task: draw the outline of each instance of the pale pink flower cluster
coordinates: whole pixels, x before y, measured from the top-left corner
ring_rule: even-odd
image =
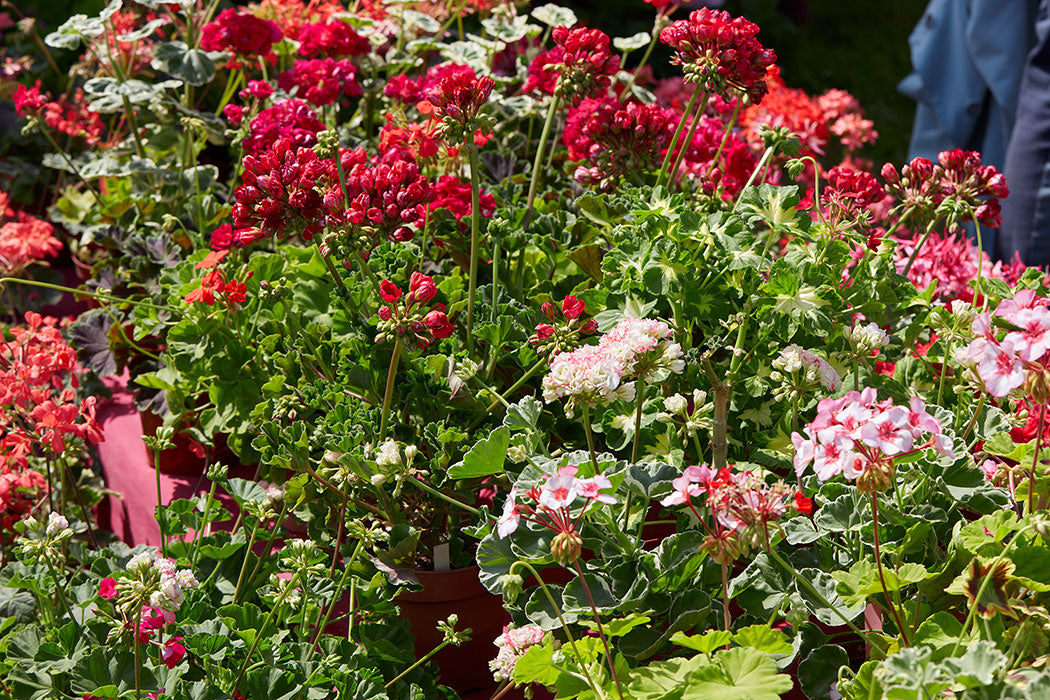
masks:
[[[532,646],[542,643],[545,633],[538,625],[527,625],[522,627],[513,627],[505,628],[503,633],[493,642],[498,649],[496,657],[489,662],[489,666],[495,680],[499,682],[512,680],[515,667],[518,659]]]
[[[681,373],[684,369],[683,352],[680,345],[670,340],[672,331],[665,322],[649,319],[625,318],[599,340],[598,345],[584,346],[572,351],[560,353],[553,358],[550,371],[542,382],[544,400],[549,403],[560,398],[567,398],[566,414],[571,417],[576,406],[606,403],[619,399],[630,401],[635,398],[635,386],[630,380],[640,377],[646,379],[659,372]]]
[[[975,319],[972,328],[976,338],[955,357],[976,372],[990,395],[1002,398],[1025,384],[1030,372],[1044,372],[1050,362],[1050,311],[1047,307],[1050,299],[1038,297],[1033,290],[1021,290],[1013,298],[1001,302],[993,314],[983,313]],[[1000,340],[992,323],[992,316],[1002,319],[1012,326]]]
[[[815,418],[804,430],[805,436],[793,432],[792,439],[796,452],[793,463],[799,477],[811,463],[818,478],[824,482],[839,474],[850,480],[861,478],[874,468],[890,474],[893,459],[922,449],[931,448],[946,456],[953,456],[951,441],[941,430],[940,422],[925,410],[925,402],[917,397],[911,397],[909,407],[895,406],[890,398],[878,402],[875,389],[866,387],[862,392],[852,391],[837,399],[827,398],[819,401]]]
[[[128,562],[127,571],[153,581],[153,575],[159,577],[159,582],[150,594],[150,606],[162,610],[166,615],[173,615],[180,608],[185,599],[184,590],[197,588],[199,584],[190,569],[177,570],[173,561],[158,554],[151,559],[150,552],[143,552],[136,555]],[[130,585],[139,583],[140,579]]]
[[[575,530],[571,509],[579,500],[583,500],[583,510],[595,503],[616,504],[616,498],[602,491],[613,487],[608,478],[600,474],[587,478],[577,478],[578,467],[571,465],[558,469],[557,474],[549,475],[541,486],[534,486],[520,496],[531,503],[519,502],[517,490],[512,490],[506,502],[502,516],[497,520],[497,531],[501,539],[517,530],[523,516],[527,519],[558,532]]]
[[[777,357],[771,362],[774,368],[794,378],[801,379],[811,383],[818,383],[829,391],[835,391],[841,386],[842,380],[836,370],[822,357],[795,344],[791,344],[783,349]]]

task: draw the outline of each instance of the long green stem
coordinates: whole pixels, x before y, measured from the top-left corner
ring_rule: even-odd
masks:
[[[641,424],[643,411],[645,383],[643,378],[639,378],[637,382],[636,393],[636,408],[634,426],[634,437],[632,451],[632,464],[638,463],[638,456],[640,445],[640,440]]]
[[[744,187],[741,189],[741,193],[751,186],[765,165],[772,156],[774,149],[769,146],[764,152],[755,168],[752,172]],[[735,212],[742,198],[738,197],[731,211]],[[819,209],[819,199],[818,201],[818,211]]]
[[[0,278],[0,285],[7,283],[15,283],[60,291],[116,303],[125,303],[135,306],[139,306],[160,311],[170,312],[171,308],[146,302],[135,301],[128,299],[105,294],[95,293],[59,285],[33,280],[8,277]]]
[[[450,496],[431,486],[420,479],[411,477],[405,480],[423,491],[448,503],[464,510],[476,516],[482,514],[481,511]]]
[[[469,270],[467,318],[466,330],[468,352],[473,352],[474,342],[473,326],[477,276],[479,239],[480,235],[480,177],[476,147],[471,144],[467,148],[469,157],[471,174],[471,200],[472,204],[471,217],[471,240]]]
[[[232,603],[237,603],[239,592],[244,579],[245,574],[255,541],[260,523],[260,519],[256,519],[248,540],[247,546],[238,577],[233,596]]]
[[[692,112],[695,105],[702,91],[702,87],[699,84],[694,91],[685,109],[682,114],[667,150],[656,180],[657,185],[661,184],[669,166],[685,125],[686,121]],[[704,102],[707,103],[707,97],[705,92]]]
[[[451,639],[446,638],[429,652],[403,671],[397,676],[385,684],[383,688],[388,688],[415,669],[423,664],[440,651],[447,646],[452,643]]]
[[[614,660],[610,650],[606,636],[591,593],[578,560],[577,558],[574,563],[576,571],[589,603],[596,623],[599,636],[603,644],[608,667],[615,683],[620,700],[624,699],[621,683],[615,668]]]
[[[935,221],[931,221],[922,237],[916,245],[905,266],[902,271],[902,275],[906,276],[912,267],[920,251],[932,233],[936,219]]]
[[[644,67],[647,63],[653,51],[659,37],[661,29],[660,17],[654,24],[651,35],[651,39],[643,56],[638,66],[631,73],[626,84],[618,97],[618,101],[622,102],[624,98],[634,85],[637,75]]]
[[[574,654],[579,663],[588,684],[597,698],[604,697],[599,688],[591,677],[580,653],[577,648],[575,639],[549,589],[536,569],[529,562],[519,560],[510,566],[510,573],[518,566],[522,566],[529,570],[533,577],[537,582],[552,608],[568,638]]]
[[[158,523],[160,528],[161,548],[162,557],[167,557],[166,546],[167,515],[164,506],[161,487],[160,468],[161,447],[159,441],[153,451],[156,488]]]
[[[709,95],[706,92],[704,98],[695,114],[684,142],[678,152],[668,177],[668,185],[669,187],[674,183],[680,166],[684,159],[686,153],[691,145],[696,131],[706,110]]]
[[[359,540],[354,552],[348,560],[344,560],[343,564],[344,568],[343,574],[337,586],[331,602],[322,616],[319,608],[318,620],[315,623],[315,633],[312,641],[312,645],[306,660],[308,662],[314,654],[317,648],[316,643],[319,637],[327,623],[334,608],[341,595],[347,579],[353,565],[364,549],[364,542]]]
[[[194,549],[191,564],[195,566],[199,558],[201,542],[204,536],[208,534],[207,530],[211,528],[209,519],[211,507],[213,502],[217,484],[215,480],[211,480],[209,492],[205,502],[205,506],[201,522],[202,528],[195,533]]]
[[[879,578],[888,607],[901,636],[904,646],[910,646],[910,642],[896,606],[891,598],[886,584],[881,557],[878,516],[878,493],[872,493],[872,508],[874,543],[874,554]]]
[[[382,443],[386,435],[390,405],[394,381],[398,367],[398,363],[403,346],[400,336],[398,336],[396,340],[389,367],[381,412],[381,420],[377,444],[378,445]]]
[[[501,403],[505,403],[509,397],[528,381],[540,368],[546,366],[546,360],[541,358],[528,370],[508,389],[499,397],[492,402],[486,409],[484,413],[480,416],[471,424],[470,429],[475,428],[493,410]]]
[[[978,604],[971,605],[963,626],[950,655],[952,657],[956,656],[963,639],[969,635],[969,632],[978,609]],[[989,571],[994,572],[1002,561],[1014,547],[1021,533],[1028,529],[1027,526],[1014,533],[1012,540],[1008,545],[1004,546],[1003,550],[990,566]],[[994,575],[988,575],[983,577],[974,600],[978,601],[982,600],[986,590],[993,580]]]
[[[1044,438],[1043,433],[1045,425],[1046,411],[1046,400],[1041,398],[1040,401],[1040,409],[1038,425],[1035,439],[1036,443],[1029,475],[1028,512],[1030,514],[1034,513],[1036,484],[1036,470],[1039,460],[1042,445]]]
[[[524,227],[527,231],[531,218],[541,170],[543,156],[546,144],[550,136],[557,110],[560,104],[560,99],[556,94],[551,100],[536,151],[527,199]]]
[[[257,634],[244,660],[232,685],[231,690],[235,692],[252,656],[264,634],[265,629],[271,622],[276,612],[284,602],[289,593],[298,581],[301,571],[296,570],[286,584],[277,600],[271,608],[263,624],[259,629]]]
[[[588,404],[584,403],[582,413],[582,421],[584,426],[589,453],[595,474],[599,474],[600,470],[596,456],[593,437],[591,429],[590,412],[590,408]]]

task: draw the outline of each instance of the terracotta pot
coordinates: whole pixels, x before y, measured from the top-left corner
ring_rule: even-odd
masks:
[[[204,474],[205,460],[192,451],[190,438],[186,434],[177,432],[174,436],[174,447],[162,450],[160,454],[159,466],[161,472],[165,474],[189,476],[198,476]],[[162,418],[147,410],[140,413],[143,435],[153,437],[164,422]],[[147,446],[147,452],[151,465],[155,463],[155,452]]]
[[[439,667],[440,681],[460,693],[493,685],[493,679],[488,663],[496,654],[494,640],[502,633],[505,617],[501,598],[491,594],[483,587],[478,578],[479,567],[473,567],[440,572],[418,571],[414,573],[424,588],[417,593],[402,593],[396,600],[403,618],[411,623],[417,657],[423,657],[443,640],[443,634],[435,627],[452,613],[459,616],[458,629],[471,628],[471,640],[458,647],[448,645],[432,658]]]

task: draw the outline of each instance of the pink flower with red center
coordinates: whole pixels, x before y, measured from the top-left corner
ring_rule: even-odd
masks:
[[[755,37],[759,30],[758,26],[743,18],[734,18],[724,11],[703,8],[690,14],[687,19],[676,21],[661,31],[660,41],[676,50],[672,63],[682,66],[687,81],[698,84],[706,92],[729,100],[733,92],[748,96],[754,104],[761,100],[766,91],[765,77],[769,68],[775,64],[776,56],[772,50],[764,48]]]
[[[557,475],[552,476],[541,486],[540,504],[551,509],[558,509],[566,507],[571,504],[577,498],[577,480],[575,476],[578,470],[576,466],[567,466],[560,469]]]
[[[1042,359],[1050,347],[1050,311],[1044,305],[1036,308],[1022,309],[1006,317],[1010,322],[1022,330],[1007,333],[1006,338],[1017,351],[1018,356],[1025,362],[1036,362]]]
[[[608,478],[600,474],[586,478],[578,478],[579,468],[573,464],[561,467],[555,474],[546,475],[542,483],[521,493],[516,489],[512,490],[504,507],[503,514],[497,521],[497,532],[500,538],[505,538],[517,530],[522,520],[547,528],[562,536],[558,545],[552,544],[552,552],[560,563],[571,561],[578,555],[579,539],[577,528],[579,520],[594,503],[612,505],[617,502],[614,495],[602,492],[614,488]],[[561,549],[567,547],[575,552]]]
[[[290,69],[285,71],[278,76],[278,84],[281,89],[290,92],[312,104],[320,106],[333,104],[339,97],[358,97],[362,95],[362,90],[356,78],[357,70],[351,61],[343,59],[322,58],[324,59],[307,59],[296,61]]]
[[[989,394],[999,397],[1006,396],[1024,384],[1027,374],[1024,363],[1016,352],[1014,343],[1005,339],[1002,343],[985,343],[983,355],[977,367],[977,371]]]

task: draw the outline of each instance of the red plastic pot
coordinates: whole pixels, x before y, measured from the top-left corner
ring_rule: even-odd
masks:
[[[188,476],[198,476],[204,474],[205,462],[203,457],[197,455],[191,448],[191,441],[187,434],[176,432],[174,436],[174,447],[161,450],[159,463],[160,471],[165,474]],[[143,435],[153,437],[161,426],[163,422],[162,418],[147,410],[140,413]],[[147,446],[147,452],[151,466],[156,458],[155,451]]]
[[[471,640],[458,647],[448,645],[432,658],[438,665],[441,682],[460,693],[491,686],[494,681],[488,664],[497,652],[493,642],[502,633],[505,617],[501,598],[488,592],[478,580],[479,568],[473,567],[438,572],[418,571],[414,573],[423,587],[422,591],[402,594],[396,599],[402,617],[411,623],[417,658],[426,654],[443,641],[443,634],[437,630],[437,623],[444,620],[451,614],[456,614],[459,619],[456,629],[471,628]]]

